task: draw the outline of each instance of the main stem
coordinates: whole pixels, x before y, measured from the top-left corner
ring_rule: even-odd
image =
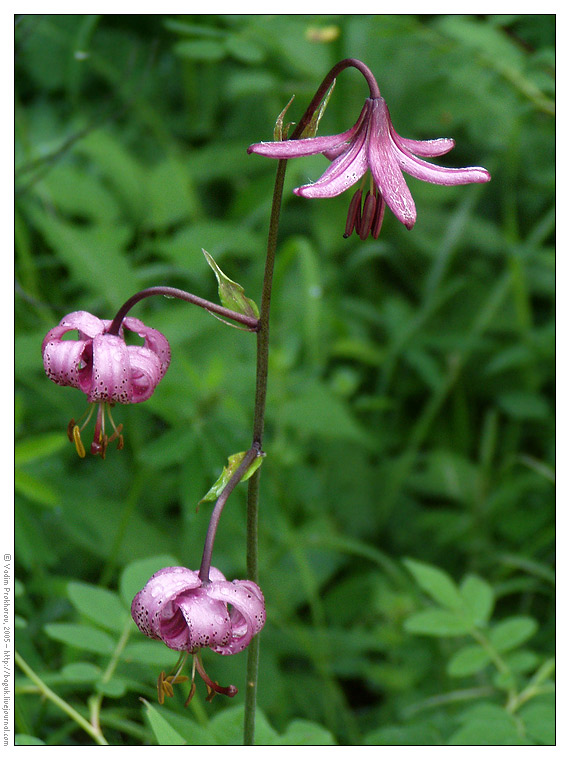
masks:
[[[256,385],[253,430],[253,446],[258,446],[261,451],[263,437],[267,390],[269,351],[269,318],[274,267],[277,244],[280,212],[287,160],[279,160],[277,170],[269,226],[267,250],[257,335],[257,352]],[[247,536],[246,541],[247,563],[247,577],[257,583],[258,579],[258,514],[260,469],[249,479],[247,505]],[[244,745],[253,745],[254,741],[256,701],[259,655],[259,636],[255,636],[248,648],[246,680],[244,723]]]
[[[256,385],[253,430],[253,448],[262,451],[267,390],[269,351],[269,319],[273,277],[281,206],[287,161],[279,160],[276,175],[269,226],[267,250],[259,320],[257,326],[257,352]],[[369,68],[359,60],[350,58],[338,63],[331,69],[322,82],[290,138],[295,139],[299,138],[337,75],[346,68],[351,67],[357,68],[364,76],[368,84],[371,98],[381,97],[378,86]],[[256,700],[259,658],[259,635],[255,635],[248,647],[244,718],[244,745],[254,745]],[[258,517],[260,468],[251,477],[248,484],[247,513],[247,573],[249,579],[258,582]]]

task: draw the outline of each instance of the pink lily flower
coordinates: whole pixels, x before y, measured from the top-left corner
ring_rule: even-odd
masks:
[[[210,581],[203,584],[197,572],[183,567],[168,567],[160,570],[152,576],[144,587],[134,598],[131,609],[132,618],[144,635],[161,640],[171,649],[193,653],[201,648],[208,647],[221,655],[230,655],[240,652],[246,648],[255,634],[263,628],[266,617],[263,595],[260,588],[252,581],[242,580],[227,581],[222,573],[214,567],[210,567]]]
[[[332,163],[318,180],[293,190],[297,195],[307,198],[325,198],[337,196],[356,183],[370,170],[371,186],[362,204],[362,188],[358,190],[351,202],[344,236],[348,237],[354,229],[363,240],[370,234],[378,238],[386,205],[409,230],[416,222],[416,210],[414,201],[401,171],[403,171],[418,179],[435,184],[452,185],[486,182],[490,180],[490,173],[482,167],[450,168],[435,165],[421,159],[444,155],[454,147],[454,139],[442,138],[424,141],[403,138],[394,130],[385,100],[381,97],[371,97],[366,100],[356,124],[346,132],[336,135],[277,142],[263,142],[251,145],[247,152],[278,159],[287,159],[323,153]]]
[[[98,409],[91,453],[100,455],[104,458],[108,444],[118,438],[118,448],[123,448],[122,425],[116,426],[111,415],[111,409],[115,403],[128,404],[141,402],[149,399],[170,364],[170,348],[167,340],[159,331],[145,326],[140,320],[130,317],[124,319],[118,335],[108,333],[112,321],[100,319],[86,311],[76,311],[64,317],[58,326],[48,332],[42,344],[42,351],[44,366],[47,376],[58,385],[78,388],[86,394],[90,406],[87,412],[87,418],[81,428],[72,419],[68,427],[68,437],[74,442],[80,457],[86,456],[81,437],[81,432],[92,416],[94,409]],[[124,340],[123,327],[144,338],[144,345],[127,345]],[[62,339],[71,330],[78,330],[78,340]],[[107,414],[114,432],[107,437],[105,419]]]
[[[240,652],[246,648],[255,634],[259,633],[265,624],[266,616],[264,598],[258,585],[248,580],[227,581],[219,569],[210,566],[209,582],[203,583],[197,571],[175,566],[161,569],[151,577],[142,590],[137,593],[132,602],[131,611],[132,618],[142,633],[151,638],[160,640],[171,649],[192,654],[195,667],[208,686],[209,700],[218,692],[232,697],[238,692],[235,686],[221,687],[206,675],[200,657],[200,649],[207,647],[222,655],[232,655]],[[164,677],[164,672],[159,679],[159,702],[164,693],[171,696],[169,684],[179,682],[180,667],[174,676]],[[189,701],[194,693],[193,675]]]

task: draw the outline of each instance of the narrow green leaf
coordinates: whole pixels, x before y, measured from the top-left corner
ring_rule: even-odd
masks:
[[[168,651],[160,641],[140,640],[128,642],[120,657],[126,662],[134,662],[143,664],[168,671],[170,662],[175,666],[176,658],[172,657],[173,653]]]
[[[71,683],[89,683],[94,681],[101,677],[101,669],[92,663],[84,662],[74,662],[66,665],[62,668],[61,673],[62,677],[67,681]]]
[[[418,584],[432,599],[448,609],[455,610],[463,609],[464,606],[463,599],[456,585],[449,575],[437,567],[410,559],[405,559],[404,563],[415,579]]]
[[[159,745],[164,746],[181,746],[187,744],[186,740],[173,728],[165,717],[162,711],[161,712],[146,700],[141,698],[146,710],[146,716],[153,732]]]
[[[517,420],[543,420],[547,418],[550,412],[549,404],[542,395],[525,391],[513,391],[500,394],[497,399],[498,404],[507,415]]]
[[[265,53],[261,47],[255,44],[253,40],[248,38],[242,37],[238,35],[230,34],[225,41],[225,47],[232,57],[247,64],[261,63],[265,57]]]
[[[483,626],[489,621],[494,605],[494,593],[492,587],[482,579],[474,575],[469,575],[461,582],[460,591],[465,607],[470,613],[474,623],[479,626]]]
[[[241,745],[243,741],[243,729],[244,709],[243,705],[230,705],[212,718],[209,725],[210,743],[222,745]],[[269,723],[263,712],[257,708],[255,724],[255,742],[256,746],[279,744],[279,736]]]
[[[285,733],[280,736],[279,745],[309,746],[329,746],[336,745],[334,738],[330,731],[316,723],[311,721],[298,719],[291,722],[287,727]]]
[[[483,669],[490,661],[489,655],[479,646],[468,646],[459,650],[449,661],[447,665],[447,674],[453,677],[462,677],[472,675]]]
[[[504,660],[509,670],[516,674],[530,673],[536,669],[540,661],[540,657],[536,652],[526,649],[519,649],[505,655]]]
[[[551,697],[533,701],[526,705],[519,711],[518,716],[524,723],[527,733],[540,744],[550,746],[555,744],[555,709],[554,696]]]
[[[213,62],[218,61],[224,58],[226,54],[223,44],[214,40],[184,40],[174,44],[173,49],[175,54],[181,58],[197,61]]]
[[[336,78],[328,90],[319,107],[313,114],[308,124],[303,131],[300,138],[306,138],[315,137],[317,133],[320,121],[328,105],[328,103],[336,85]]]
[[[229,456],[228,461],[228,465],[224,467],[221,474],[213,485],[206,494],[199,502],[214,501],[219,497],[240,465],[247,452],[240,452]],[[248,480],[261,465],[265,455],[261,455],[256,458],[245,472],[241,479],[241,482]]]
[[[38,738],[30,735],[24,734],[15,734],[15,746],[23,746],[40,745],[45,746],[45,742]]]
[[[14,473],[14,487],[16,491],[30,500],[46,507],[53,507],[59,502],[59,495],[44,481],[39,479],[20,469],[16,469]]]
[[[208,252],[202,248],[202,251],[208,263],[214,272],[218,283],[218,291],[221,303],[225,307],[239,313],[250,317],[259,318],[259,309],[253,300],[245,296],[245,292],[243,287],[229,278],[219,267],[212,256]]]
[[[86,625],[82,625],[66,623],[49,623],[43,628],[50,638],[79,649],[96,653],[108,655],[112,654],[115,646],[115,642],[108,634],[104,632]]]
[[[421,634],[435,636],[456,636],[468,634],[472,628],[471,622],[458,613],[446,610],[432,609],[434,610],[427,610],[416,613],[407,618],[404,624],[404,629],[411,633]]]
[[[448,745],[501,746],[518,746],[528,744],[520,735],[514,720],[505,714],[504,716],[487,719],[475,719],[465,724],[451,736],[447,743]]]
[[[521,735],[515,718],[506,711],[504,707],[490,702],[480,701],[462,712],[458,717],[463,727],[451,737],[447,744],[501,745],[510,744],[519,745],[527,743]]]
[[[117,632],[122,631],[128,618],[128,613],[117,594],[109,590],[84,583],[70,582],[67,588],[68,597],[78,611],[102,627]]]
[[[501,652],[505,652],[514,649],[532,637],[536,631],[538,627],[537,621],[533,618],[525,616],[514,616],[503,621],[492,628],[489,635],[490,641],[497,650]]]
[[[97,692],[111,698],[120,698],[127,692],[127,685],[124,680],[113,676],[109,681],[100,680],[95,686]]]
[[[20,466],[36,459],[46,457],[58,452],[66,446],[68,442],[65,436],[60,432],[55,433],[48,433],[24,439],[15,443],[14,456],[14,462],[15,466]]]

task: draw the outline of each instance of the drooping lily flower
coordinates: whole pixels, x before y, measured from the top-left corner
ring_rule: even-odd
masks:
[[[419,156],[429,158],[446,154],[454,147],[454,139],[442,138],[424,141],[403,138],[394,130],[385,100],[380,96],[367,98],[356,124],[349,130],[338,135],[308,138],[278,142],[263,142],[251,145],[247,152],[278,159],[286,159],[307,156],[321,153],[332,162],[320,178],[313,183],[296,188],[294,193],[305,198],[327,198],[337,196],[356,183],[370,170],[372,186],[362,201],[363,187],[357,191],[351,202],[344,236],[348,237],[354,229],[363,240],[370,234],[378,238],[386,205],[409,230],[416,222],[416,208],[402,171],[418,179],[435,184],[452,185],[486,182],[490,180],[490,173],[482,167],[450,168],[438,166],[423,160]]]
[[[117,403],[123,404],[138,403],[148,399],[165,373],[170,363],[170,348],[167,340],[159,331],[145,326],[140,320],[130,317],[124,319],[118,335],[110,334],[111,321],[100,319],[86,311],[76,311],[64,317],[58,326],[48,332],[42,344],[42,351],[44,366],[47,376],[58,385],[76,387],[86,394],[89,405],[85,421],[81,427],[72,419],[68,427],[68,436],[75,445],[80,456],[86,456],[80,434],[97,407],[97,413],[94,436],[90,452],[104,457],[109,443],[118,438],[118,449],[123,447],[122,425],[115,426],[110,409]],[[123,328],[136,333],[144,339],[144,345],[126,345]],[[63,339],[67,332],[78,330],[78,339]],[[109,419],[113,432],[109,437],[106,431],[106,415]]]
[[[192,654],[194,659],[193,671],[197,670],[208,686],[209,696],[213,697],[216,692],[234,696],[237,691],[236,686],[222,687],[208,678],[201,663],[200,650],[207,647],[222,655],[231,655],[240,652],[246,648],[255,634],[263,628],[266,618],[264,598],[260,588],[254,582],[246,580],[227,581],[222,573],[214,567],[210,567],[209,581],[203,583],[197,572],[183,567],[168,567],[160,570],[152,576],[141,591],[134,597],[131,608],[132,618],[142,633],[151,638],[160,640],[171,649]],[[165,678],[163,673],[159,681],[159,693],[165,682],[174,683],[173,677]],[[189,698],[195,691],[193,687]]]

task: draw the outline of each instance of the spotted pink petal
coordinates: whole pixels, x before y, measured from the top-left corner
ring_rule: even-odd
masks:
[[[185,651],[189,651],[199,648],[209,647],[216,650],[227,645],[232,637],[232,625],[227,607],[222,600],[217,600],[212,593],[213,584],[187,592],[180,593],[171,604],[173,608],[177,607],[183,617],[187,627]],[[163,640],[170,648],[174,648],[172,639],[163,635]],[[216,583],[229,583],[226,581],[219,581]]]
[[[180,593],[201,587],[201,583],[198,573],[183,567],[175,566],[161,569],[152,576],[141,591],[136,594],[131,605],[131,614],[139,629],[146,635],[157,640],[162,638],[161,630],[162,618],[166,605]]]
[[[163,377],[170,364],[171,358],[171,352],[169,343],[165,336],[157,330],[146,326],[141,320],[130,317],[126,317],[123,323],[124,327],[129,330],[136,333],[145,340],[144,347],[152,352],[158,358],[160,365],[160,375],[159,380]]]
[[[110,401],[120,403],[131,403],[132,391],[130,372],[129,353],[124,340],[118,336],[103,334],[94,337],[92,344],[92,360],[90,377],[86,372],[81,378],[81,388],[87,395],[89,402],[104,401]]]
[[[136,346],[127,346],[128,355],[129,375],[129,403],[139,403],[147,400],[153,394],[155,389],[163,374],[162,366],[157,356],[150,350],[144,347]]]
[[[89,340],[73,341],[61,341],[58,336],[61,332],[60,328],[55,328],[47,334],[42,346],[44,368],[47,375],[52,381],[61,386],[80,387],[80,369],[82,358]]]
[[[212,583],[209,593],[210,596],[232,607],[231,613],[232,633],[230,642],[225,645],[211,646],[213,650],[222,655],[230,655],[243,651],[249,644],[254,635],[261,631],[265,623],[266,615],[263,595],[257,584],[250,581],[237,581]]]

